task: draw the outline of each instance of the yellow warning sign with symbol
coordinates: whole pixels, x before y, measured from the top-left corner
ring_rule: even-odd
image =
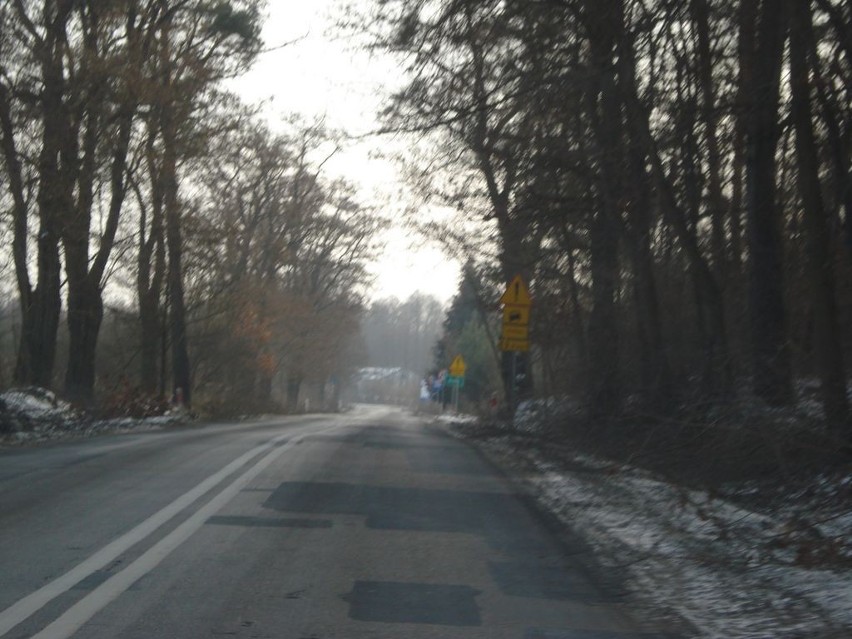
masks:
[[[529,350],[529,331],[531,299],[527,285],[519,274],[511,281],[499,301],[503,306],[503,317],[500,347],[502,351],[519,351],[523,352]]]
[[[464,377],[466,369],[466,363],[461,355],[457,355],[454,359],[449,368],[449,374],[454,377]]]

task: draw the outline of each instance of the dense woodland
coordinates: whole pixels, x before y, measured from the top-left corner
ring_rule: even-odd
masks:
[[[687,0],[673,2],[629,0],[387,1],[376,3],[355,22],[372,33],[372,46],[397,54],[409,80],[384,113],[386,130],[413,140],[408,170],[427,202],[459,211],[458,223],[431,225],[429,231],[469,257],[469,283],[477,292],[468,310],[483,306],[493,318],[500,287],[519,273],[532,284],[534,350],[524,392],[583,396],[592,414],[606,419],[629,409],[658,415],[684,402],[720,402],[749,390],[770,407],[793,403],[799,380],[817,380],[825,413],[836,434],[850,436],[846,366],[852,354],[852,270],[852,3],[845,0]]]
[[[772,408],[795,403],[801,384],[818,385],[824,414],[835,435],[850,437],[847,366],[852,356],[852,3],[845,0],[384,0],[341,4],[341,29],[368,48],[397,58],[406,80],[382,112],[383,134],[405,142],[404,160],[419,210],[455,210],[455,222],[424,224],[424,231],[467,259],[461,288],[444,321],[444,336],[432,350],[433,368],[445,366],[456,352],[468,350],[479,381],[467,390],[479,402],[501,384],[520,384],[520,394],[582,397],[592,416],[605,419],[632,411],[660,415],[686,403],[721,404],[747,391]],[[336,148],[336,134],[315,123],[292,121],[274,132],[222,85],[247,67],[264,47],[259,38],[263,2],[251,0],[212,3],[199,0],[10,0],[0,4],[0,201],[4,303],[1,343],[16,350],[7,383],[53,387],[83,405],[122,382],[145,393],[229,405],[264,406],[276,393],[293,409],[306,382],[324,391],[366,359],[361,336],[368,260],[375,254],[380,219],[358,201],[356,187],[324,174],[323,165]],[[508,357],[496,351],[499,288],[518,273],[530,283],[534,298],[532,352],[520,360],[521,377],[510,381]],[[422,309],[376,306],[372,327],[405,325],[409,337],[386,339],[387,364],[421,366],[428,332]]]
[[[422,376],[432,367],[435,343],[441,334],[445,311],[437,299],[421,294],[416,294],[403,302],[396,299],[379,300],[372,303],[366,313],[362,323],[365,353],[370,367],[400,368]]]
[[[269,406],[273,393],[294,409],[303,383],[314,384],[320,397],[354,366],[368,258],[375,253],[377,218],[357,201],[354,186],[324,174],[323,164],[337,149],[336,135],[317,123],[293,121],[270,130],[254,112],[223,90],[223,82],[246,70],[259,52],[262,2],[251,0],[212,3],[198,0],[13,0],[0,3],[0,201],[3,266],[3,348],[15,344],[14,367],[3,383],[54,388],[82,406],[108,402],[111,395],[162,397],[190,404],[197,395],[213,411]]]

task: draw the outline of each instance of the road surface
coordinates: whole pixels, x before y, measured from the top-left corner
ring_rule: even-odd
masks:
[[[663,636],[637,633],[620,600],[618,583],[591,579],[580,558],[588,558],[586,547],[553,529],[471,448],[418,419],[391,408],[361,407],[344,416],[289,417],[261,422],[102,438],[77,443],[0,452],[0,637],[81,638],[246,638],[331,639],[335,638],[628,639]]]

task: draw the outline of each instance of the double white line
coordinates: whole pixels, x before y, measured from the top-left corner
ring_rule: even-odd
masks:
[[[33,639],[67,639],[90,619],[156,566],[200,528],[204,522],[232,499],[251,481],[285,452],[302,441],[307,433],[290,439],[286,445],[278,445],[290,435],[281,435],[247,452],[202,482],[120,537],[110,543],[64,574],[0,612],[0,636],[4,635],[91,574],[106,567],[133,546],[146,538],[248,462],[265,453],[260,459],[172,531],[125,568],[100,585],[33,637]],[[340,427],[333,426],[309,433],[314,436]]]

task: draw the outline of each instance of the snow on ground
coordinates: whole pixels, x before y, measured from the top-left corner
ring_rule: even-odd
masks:
[[[656,609],[686,620],[696,629],[696,636],[717,639],[852,639],[852,571],[848,554],[852,549],[852,507],[821,522],[799,528],[796,523],[802,516],[802,502],[795,501],[771,514],[756,513],[717,495],[673,485],[642,470],[570,452],[560,453],[558,461],[515,435],[495,435],[477,440],[499,464],[513,466],[543,504],[595,548],[603,565],[626,570],[629,587],[639,601],[651,602]],[[824,478],[825,489],[852,486],[852,470],[840,477]],[[839,553],[835,561],[824,555],[826,547]],[[808,554],[812,547],[823,553],[822,559]],[[455,428],[463,435],[465,426],[457,423]],[[810,522],[821,521],[816,512]]]
[[[615,563],[627,566],[635,588],[652,596],[657,604],[670,608],[697,627],[705,637],[740,638],[846,636],[852,635],[852,572],[797,567],[793,550],[776,545],[785,535],[786,518],[781,514],[771,517],[745,510],[723,499],[713,498],[704,492],[686,490],[652,478],[635,469],[625,468],[609,473],[566,472],[536,458],[531,462],[541,472],[531,479],[545,503]],[[840,528],[852,535],[852,515],[848,515],[822,534],[827,537]],[[574,459],[580,465],[586,460]]]
[[[454,424],[474,424],[479,420],[475,415],[448,413],[447,413],[436,416],[436,421],[449,425]]]
[[[183,410],[165,415],[143,418],[94,419],[63,401],[46,389],[32,387],[23,389],[13,389],[0,394],[0,446],[14,446],[63,439],[91,436],[108,432],[123,432],[152,430],[185,422],[188,418]]]

